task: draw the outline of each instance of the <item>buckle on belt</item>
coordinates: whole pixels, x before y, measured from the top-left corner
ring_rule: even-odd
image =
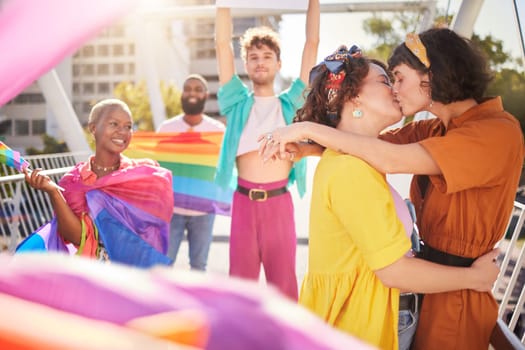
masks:
[[[266,201],[268,197],[268,194],[266,190],[260,189],[250,189],[248,195],[249,199],[255,201]]]
[[[419,309],[422,301],[420,298],[422,297],[417,293],[401,293],[400,296],[400,311],[403,310],[407,310],[412,312],[415,313],[419,312]]]

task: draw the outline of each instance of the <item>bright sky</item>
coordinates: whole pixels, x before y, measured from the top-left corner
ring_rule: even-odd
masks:
[[[321,36],[318,61],[332,52],[341,44],[349,45],[355,43],[365,49],[374,45],[374,39],[366,35],[362,27],[362,20],[372,16],[368,13],[345,13],[343,14],[321,14]],[[521,53],[518,34],[515,23],[512,0],[484,0],[482,7],[474,28],[474,32],[482,36],[489,34],[498,39],[503,40],[505,52],[510,52],[513,57],[520,57]],[[304,15],[284,15],[281,23],[282,65],[282,75],[294,77],[298,75],[302,49],[304,42]],[[450,1],[450,7],[448,13],[457,13],[462,0],[437,0],[437,7],[445,10]],[[522,28],[525,26],[525,1],[518,0],[518,4]],[[323,3],[344,3],[348,0],[319,0]],[[384,12],[385,17],[390,14]]]

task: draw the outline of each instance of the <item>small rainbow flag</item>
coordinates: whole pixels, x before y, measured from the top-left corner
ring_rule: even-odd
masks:
[[[19,152],[13,150],[6,145],[0,140],[0,164],[4,164],[22,173],[26,168],[29,174],[32,170],[31,168],[31,164],[21,156]],[[64,191],[64,189],[56,184],[56,183],[50,180],[51,183],[57,188],[62,191]]]
[[[214,183],[214,178],[223,136],[223,132],[185,132],[181,133],[173,132],[166,133],[144,132],[139,132],[134,135],[131,143],[125,153],[129,158],[150,158],[158,161],[161,166],[172,171],[173,179],[174,203],[175,207],[223,215],[230,215],[231,204],[233,193],[232,189],[223,189]]]
[[[0,164],[4,164],[15,169],[19,171],[23,171],[23,169],[30,167],[30,163],[22,157],[19,152],[13,150],[6,145],[0,140]]]

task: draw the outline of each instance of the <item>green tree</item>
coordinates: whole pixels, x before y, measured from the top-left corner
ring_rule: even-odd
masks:
[[[525,76],[521,73],[513,69],[504,68],[494,74],[494,79],[488,89],[487,95],[492,96],[501,96],[503,101],[504,107],[507,111],[515,116],[519,121],[523,132],[525,135],[525,104],[524,100],[525,92]]]
[[[405,34],[416,31],[422,18],[422,13],[410,11],[403,11],[390,14],[386,17],[381,14],[374,13],[371,18],[367,19],[363,22],[363,28],[366,33],[376,38],[372,48],[366,50],[368,55],[377,58],[381,60],[386,61],[395,47],[404,40]],[[447,15],[438,9],[437,14],[434,20],[434,26],[439,27],[446,26],[451,21],[452,16]]]
[[[133,120],[138,130],[145,131],[154,131],[153,119],[146,82],[142,80],[135,84],[125,81],[117,85],[114,90],[114,96],[122,100],[128,104],[132,113]],[[161,81],[160,86],[160,90],[165,107],[165,115],[169,117],[179,114],[182,110],[180,101],[181,93],[179,89],[172,83],[168,83]]]
[[[489,34],[483,38],[476,34],[473,34],[472,41],[479,46],[486,55],[490,66],[492,70],[497,71],[501,70],[502,66],[508,62],[512,62],[512,58],[508,53],[504,51],[503,47],[503,43],[501,40],[494,38]]]
[[[51,154],[69,152],[67,145],[64,141],[60,141],[49,135],[45,134],[42,136],[44,147],[41,151],[33,147],[26,148],[26,154],[30,155]]]
[[[402,40],[401,36],[398,34],[400,31],[397,32],[395,22],[402,26],[405,25],[405,20],[398,18],[398,15],[394,15],[394,19],[387,19],[374,14],[372,18],[366,19],[363,23],[363,28],[366,33],[376,38],[372,48],[367,49],[367,55],[374,57],[383,61],[386,61],[393,50]]]
[[[161,81],[160,87],[161,93],[165,107],[165,115],[169,118],[175,115],[182,113],[182,106],[180,101],[182,92],[175,85],[171,83],[166,83]]]
[[[474,34],[471,40],[480,47],[487,57],[490,66],[494,73],[494,78],[487,91],[487,96],[501,96],[503,101],[504,107],[507,111],[514,115],[520,122],[523,133],[525,134],[525,102],[522,100],[525,95],[525,76],[517,70],[506,67],[509,66],[515,66],[520,61],[512,58],[510,54],[504,51],[502,41],[489,35],[482,38]]]
[[[505,109],[515,116],[520,122],[522,129],[525,135],[525,103],[523,99],[525,95],[525,77],[517,68],[522,67],[520,59],[512,58],[510,54],[504,51],[503,42],[489,35],[484,37],[474,34],[471,40],[477,44],[486,55],[491,69],[494,73],[494,78],[487,91],[487,96],[501,96]],[[404,33],[414,31],[419,21],[419,14],[412,12],[402,12],[386,17],[382,17],[375,14],[370,18],[364,21],[363,28],[367,34],[376,38],[373,48],[366,50],[368,55],[386,61],[395,47],[404,40]],[[433,26],[439,27],[448,26],[452,19],[452,15],[447,15],[438,10]]]

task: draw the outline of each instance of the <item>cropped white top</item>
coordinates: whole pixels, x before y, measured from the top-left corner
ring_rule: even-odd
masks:
[[[258,136],[264,133],[273,131],[275,129],[286,125],[284,117],[281,108],[281,104],[277,96],[262,97],[260,96],[254,96],[255,101],[251,110],[247,121],[241,135],[237,152],[237,156],[254,151],[258,150],[259,145],[257,141]]]

